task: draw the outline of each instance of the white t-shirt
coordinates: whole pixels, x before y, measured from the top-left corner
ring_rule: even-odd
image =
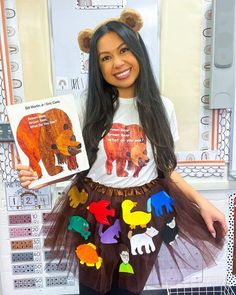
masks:
[[[139,186],[149,182],[157,177],[157,173],[150,143],[146,137],[142,128],[140,125],[138,112],[135,98],[131,98],[127,99],[123,98],[119,98],[119,107],[114,116],[112,127],[108,134],[99,142],[99,150],[97,154],[97,158],[87,175],[94,181],[104,185],[119,188]],[[162,97],[163,102],[165,107],[174,141],[178,140],[178,133],[175,113],[173,104],[168,98]],[[81,119],[82,115],[82,111],[80,108],[79,113]]]

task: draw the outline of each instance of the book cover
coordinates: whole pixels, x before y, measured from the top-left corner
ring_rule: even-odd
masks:
[[[32,182],[29,188],[33,188],[39,185],[47,183],[62,178],[69,176],[89,168],[88,160],[76,107],[75,101],[73,95],[64,95],[7,106],[7,111],[15,142],[19,155],[22,164],[31,167],[37,173],[38,179]]]

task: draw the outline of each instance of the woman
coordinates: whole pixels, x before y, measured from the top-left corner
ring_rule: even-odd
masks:
[[[65,254],[68,262],[68,268],[75,272],[79,266],[80,294],[141,294],[152,268],[156,267],[157,283],[166,283],[165,267],[169,265],[175,267],[175,276],[184,277],[183,267],[188,267],[188,273],[198,271],[198,262],[204,267],[214,263],[214,256],[223,247],[223,238],[228,231],[224,215],[183,180],[175,170],[176,162],[174,151],[174,142],[178,137],[173,106],[169,100],[160,96],[151,68],[146,48],[139,34],[119,21],[110,21],[96,29],[90,43],[88,95],[83,123],[83,134],[90,164],[90,169],[84,173],[77,174],[69,188],[57,203],[52,213],[56,213],[45,242],[46,247],[50,247],[54,258],[61,258]],[[27,187],[34,178],[33,170],[29,167],[18,165],[19,175],[22,186]],[[77,206],[74,205],[82,195],[84,201]],[[83,223],[83,229],[78,227]],[[79,114],[83,115],[82,108]]]

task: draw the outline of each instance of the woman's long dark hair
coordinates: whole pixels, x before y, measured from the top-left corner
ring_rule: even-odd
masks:
[[[140,69],[140,73],[136,82],[136,86],[137,106],[141,125],[147,137],[150,141],[152,148],[157,169],[157,171],[167,178],[176,166],[176,158],[174,152],[174,144],[169,124],[164,106],[152,71],[150,62],[146,48],[142,38],[126,25],[117,21],[111,21],[97,29],[92,38],[90,46],[89,69],[88,94],[83,132],[84,139],[88,155],[90,168],[96,160],[99,142],[102,138],[110,129],[112,124],[114,113],[118,106],[118,93],[117,89],[105,81],[100,70],[97,49],[97,44],[100,38],[108,32],[115,32],[126,44],[138,61]],[[83,175],[85,176],[88,172],[87,170]]]

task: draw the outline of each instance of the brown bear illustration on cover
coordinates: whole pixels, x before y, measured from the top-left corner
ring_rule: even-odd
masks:
[[[39,178],[42,177],[42,170],[39,163],[41,159],[49,175],[55,175],[63,171],[63,167],[59,164],[67,164],[68,169],[71,170],[78,168],[78,164],[75,155],[81,152],[81,143],[77,141],[72,129],[72,125],[71,121],[65,112],[59,109],[54,108],[43,113],[34,113],[23,117],[20,122],[17,129],[17,140],[19,145],[29,159],[30,166],[36,171]],[[56,159],[58,163],[56,166]]]
[[[84,145],[79,121],[73,97],[69,95],[70,96],[56,97],[38,101],[10,106],[9,116],[13,131],[18,147],[19,156],[21,157],[23,153],[27,158],[29,164],[37,175],[39,181],[53,180],[56,178],[61,178],[74,173],[84,170],[88,168],[87,157]],[[18,114],[23,114],[20,116],[12,116],[18,109]],[[85,156],[85,162],[81,161],[81,154]],[[23,164],[27,159],[21,159]]]

